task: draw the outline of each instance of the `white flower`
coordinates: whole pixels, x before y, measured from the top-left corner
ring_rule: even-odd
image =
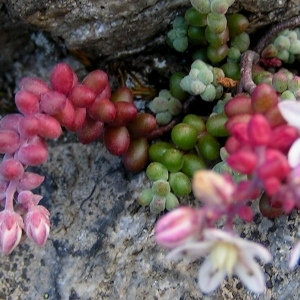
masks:
[[[189,243],[178,247],[174,249],[169,253],[168,258],[173,259],[178,259],[186,257],[197,259],[203,256],[208,256],[199,269],[198,280],[201,291],[205,293],[209,293],[215,290],[225,278],[227,274],[230,278],[234,274],[238,276],[247,287],[249,289],[256,293],[262,293],[265,288],[265,282],[264,277],[260,268],[254,257],[258,257],[268,263],[272,258],[269,251],[261,245],[243,239],[234,235],[218,229],[205,229],[203,232],[203,241]]]
[[[289,150],[288,155],[288,160],[290,167],[294,168],[300,165],[300,139],[298,138],[299,139],[295,140]],[[300,114],[299,117],[300,119]]]
[[[300,129],[300,103],[299,101],[291,100],[285,100],[278,103],[278,108],[281,114],[288,124],[298,129]],[[288,155],[288,159],[289,165],[293,168],[300,164],[300,139],[297,139],[290,148]]]
[[[293,269],[297,264],[300,256],[300,241],[298,242],[297,242],[295,246],[293,248],[290,255],[289,264],[289,268]]]
[[[278,103],[278,108],[281,114],[288,124],[297,128],[298,129],[300,129],[300,103],[299,101],[291,100],[284,100]]]

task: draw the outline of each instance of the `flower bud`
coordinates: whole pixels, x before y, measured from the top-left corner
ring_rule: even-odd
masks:
[[[24,218],[24,229],[26,233],[29,238],[30,239],[38,245],[41,246],[45,245],[46,242],[50,231],[50,221],[49,217],[50,213],[49,212],[45,207],[39,205],[37,206],[31,206],[26,214]]]
[[[27,207],[31,206],[33,203],[33,199],[34,195],[31,191],[27,190],[25,191],[21,191],[18,195],[17,199],[18,203],[24,204]]]
[[[24,173],[18,184],[18,189],[21,190],[32,190],[38,187],[43,182],[45,177],[35,173],[31,172],[24,172]]]
[[[220,175],[212,171],[204,170],[199,171],[195,172],[192,183],[192,189],[195,197],[206,204],[215,206],[227,204],[232,201],[232,194],[234,190],[233,184],[223,176]]]
[[[18,196],[17,199],[18,204],[17,207],[22,207],[23,211],[24,209],[23,215],[31,206],[35,206],[38,205],[38,204],[43,197],[43,196],[37,194],[33,194],[31,191],[25,190],[26,191],[21,191]]]
[[[157,243],[164,247],[169,248],[173,248],[193,240],[197,240],[201,235],[202,228],[201,227],[201,221],[204,216],[195,210],[190,207],[180,207],[172,211],[160,218],[156,224],[155,229],[155,239]]]
[[[22,217],[16,213],[17,212],[7,210],[3,210],[0,214],[0,251],[4,253],[5,254],[10,254],[19,243],[21,239],[22,233],[22,228],[24,227]]]

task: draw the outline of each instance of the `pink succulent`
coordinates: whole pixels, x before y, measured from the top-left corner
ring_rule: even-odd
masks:
[[[4,209],[0,214],[0,251],[7,255],[11,253],[19,243],[21,239],[22,234],[22,230],[24,226],[23,221],[20,215],[15,212],[10,210]]]

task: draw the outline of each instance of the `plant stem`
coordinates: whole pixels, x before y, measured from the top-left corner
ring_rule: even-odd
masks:
[[[253,64],[256,64],[259,60],[259,55],[257,52],[250,50],[246,50],[248,51],[245,51],[242,57],[241,64],[241,78],[238,85],[237,89],[237,93],[239,93],[243,92],[243,90],[251,94],[254,89],[256,86],[252,79],[252,68]]]
[[[14,210],[13,205],[14,195],[16,191],[17,185],[17,181],[10,181],[10,182],[7,188],[6,192],[5,209],[11,211],[13,211]]]
[[[279,32],[287,28],[291,29],[296,27],[300,25],[300,15],[295,17],[287,20],[276,24],[261,38],[254,49],[254,51],[250,50],[245,51],[242,57],[241,62],[241,78],[237,88],[237,93],[240,93],[244,91],[251,94],[256,86],[252,79],[252,65],[258,63],[260,55],[263,50],[272,40]]]

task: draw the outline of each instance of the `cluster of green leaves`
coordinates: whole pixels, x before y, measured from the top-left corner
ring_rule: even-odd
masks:
[[[155,115],[157,124],[160,125],[165,125],[169,123],[172,119],[173,117],[179,115],[182,109],[182,104],[180,100],[172,96],[172,95],[169,90],[165,89],[160,91],[157,97],[150,101],[148,107]]]
[[[256,65],[253,69],[253,80],[256,84],[263,83],[267,83],[273,87],[280,95],[282,100],[283,99],[295,100],[300,98],[300,77],[292,72],[285,68],[280,68],[277,72],[272,72],[272,70],[266,70]]]
[[[223,137],[229,135],[224,126],[227,119],[224,110],[216,109],[216,111],[208,118],[206,122],[199,116],[194,114],[189,114],[184,117],[181,122],[174,126],[171,132],[169,141],[155,141],[150,145],[148,153],[151,163],[147,166],[146,173],[148,179],[152,181],[152,187],[146,189],[141,192],[138,198],[138,202],[144,206],[149,206],[152,213],[160,213],[166,209],[171,210],[179,205],[178,197],[187,196],[191,191],[191,180],[195,172],[205,168],[209,165],[219,162],[220,156],[220,144],[217,137]],[[219,103],[219,107],[223,106]]]
[[[171,47],[180,52],[184,52],[189,49],[190,44],[195,50],[193,55],[194,59],[199,58],[215,65],[223,62],[227,58],[224,69],[232,76],[225,75],[234,79],[239,79],[239,74],[237,65],[243,52],[247,50],[250,44],[250,39],[246,30],[249,24],[248,19],[243,15],[238,13],[226,15],[228,6],[224,0],[216,0],[211,2],[209,8],[206,9],[207,4],[195,5],[187,10],[184,17],[180,16],[175,19],[172,24],[172,28],[167,35],[167,42]]]
[[[138,201],[141,205],[149,206],[151,212],[156,213],[172,209],[179,205],[179,197],[188,195],[191,191],[191,180],[195,171],[212,166],[219,172],[230,169],[220,157],[221,146],[220,139],[228,136],[228,132],[225,127],[227,117],[224,111],[224,106],[227,100],[231,98],[230,93],[224,95],[224,85],[220,82],[228,77],[234,81],[240,79],[240,69],[239,64],[242,53],[248,49],[250,42],[249,36],[246,30],[249,24],[247,18],[241,14],[233,14],[227,15],[227,11],[233,0],[196,0],[191,2],[192,6],[186,11],[184,16],[180,16],[174,19],[171,30],[167,33],[167,44],[182,54],[184,52],[191,57],[192,62],[189,73],[183,71],[172,74],[169,83],[169,90],[163,90],[149,103],[148,107],[156,116],[157,124],[166,126],[173,118],[180,113],[184,102],[190,94],[205,101],[219,100],[209,117],[204,121],[200,116],[193,114],[186,115],[179,124],[175,125],[170,134],[169,141],[156,141],[150,145],[148,153],[151,162],[146,170],[147,177],[151,180],[153,186],[141,192]]]
[[[280,32],[266,48],[262,52],[262,57],[267,58],[273,58],[275,57],[281,60],[285,63],[291,64],[296,61],[300,61],[300,28],[292,29],[286,29]]]
[[[186,91],[190,94],[195,95],[200,95],[201,99],[205,101],[212,101],[216,99],[220,99],[223,94],[223,86],[218,83],[220,79],[224,78],[225,75],[222,69],[216,67],[212,67],[212,66],[199,59],[197,59],[192,63],[191,68],[189,74],[182,79],[180,83],[180,87],[185,91]]]

